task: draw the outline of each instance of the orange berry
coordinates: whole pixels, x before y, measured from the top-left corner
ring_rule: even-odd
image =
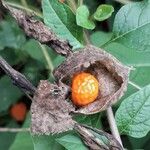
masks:
[[[97,98],[99,89],[99,85],[98,81],[94,76],[89,73],[81,72],[83,73],[80,73],[73,77],[72,84],[72,100],[75,105],[79,106],[83,106],[88,104],[92,102]]]
[[[13,118],[17,121],[24,121],[27,111],[27,109],[26,105],[22,102],[21,102],[19,103],[18,103],[12,106],[10,110],[10,113],[12,117]]]

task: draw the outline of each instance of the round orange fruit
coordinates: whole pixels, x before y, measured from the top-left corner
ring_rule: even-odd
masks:
[[[26,117],[27,109],[26,105],[22,102],[20,102],[16,104],[11,107],[10,112],[10,113],[12,117],[13,118],[17,121],[24,121],[25,117]]]
[[[93,75],[89,73],[82,72],[78,74],[73,77],[72,82],[72,100],[75,105],[79,106],[83,106],[88,104],[92,102],[97,98],[99,90],[99,85],[98,81]]]

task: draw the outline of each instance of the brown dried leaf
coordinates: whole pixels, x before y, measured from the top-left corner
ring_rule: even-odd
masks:
[[[127,87],[129,72],[130,72],[129,68],[128,68],[122,64],[114,57],[108,53],[101,49],[90,45],[79,51],[73,53],[73,54],[69,55],[67,59],[57,68],[55,69],[54,74],[55,78],[59,81],[60,81],[69,86],[71,86],[71,84],[72,76],[77,73],[83,71],[88,72],[92,74],[98,79],[99,83],[99,95],[97,99],[93,102],[84,107],[78,108],[77,107],[76,113],[91,114],[104,110],[113,104],[122,97]]]
[[[123,150],[123,149],[119,142],[111,135],[105,132],[104,131],[89,127],[90,126],[76,124],[75,126],[75,130],[79,133],[82,138],[83,141],[87,146],[90,150]]]
[[[31,107],[31,130],[33,134],[53,134],[63,132],[68,130],[72,130],[74,126],[75,121],[73,121],[69,113],[74,110],[73,106],[70,104],[65,100],[67,91],[67,87],[63,86],[59,86],[55,84],[50,84],[46,79],[45,81],[41,81],[35,94],[34,97]]]
[[[29,15],[25,12],[21,10],[16,9],[9,6],[5,3],[2,1],[3,6],[7,9],[16,20],[19,26],[23,29],[26,34],[26,35],[39,41],[40,43],[45,44],[49,46],[57,52],[57,53],[62,55],[65,56],[70,55],[68,54],[72,53],[72,48],[68,42],[68,41],[63,40],[57,37],[48,27],[43,24],[43,22],[39,21],[34,19],[33,16]]]

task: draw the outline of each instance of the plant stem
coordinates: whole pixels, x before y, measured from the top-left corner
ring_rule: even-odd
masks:
[[[131,3],[131,1],[129,0],[115,0],[115,1],[120,3],[124,5]]]
[[[74,0],[66,0],[68,4],[71,8],[74,13],[75,13],[77,8],[76,4]]]
[[[0,128],[0,132],[10,132],[14,133],[19,132],[30,132],[30,128]]]
[[[78,6],[84,5],[83,4],[83,0],[78,0]]]
[[[51,76],[53,77],[53,74],[52,73],[54,69],[54,67],[52,63],[52,61],[49,55],[45,46],[40,43],[39,44],[41,48],[41,50],[44,56],[48,66],[49,71],[51,72]]]
[[[111,130],[112,134],[118,141],[121,145],[123,148],[123,146],[119,132],[117,127],[113,112],[111,107],[110,106],[107,110],[107,116],[108,120]]]
[[[89,37],[87,31],[88,30],[83,30],[83,34],[84,40],[86,44],[90,44]]]
[[[128,83],[137,89],[140,90],[142,89],[140,86],[136,84],[131,81],[128,81]]]
[[[22,9],[28,12],[33,13],[37,16],[41,18],[43,17],[41,13],[30,9],[31,8],[25,7],[23,6],[15,3],[9,2],[4,2],[10,6],[15,7],[21,9]]]
[[[22,5],[27,8],[28,8],[28,4],[27,4],[26,0],[21,0]]]

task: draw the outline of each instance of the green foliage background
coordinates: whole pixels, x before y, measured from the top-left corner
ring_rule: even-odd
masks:
[[[70,9],[68,5],[63,4],[56,0],[9,0],[9,5],[24,9],[28,11],[33,10],[38,17],[61,38],[68,40],[75,50],[84,46],[85,44],[85,29],[91,43],[97,47],[101,47],[118,58],[123,63],[132,68],[128,89],[123,98],[114,107],[114,112],[116,112],[116,120],[122,139],[125,148],[130,149],[139,149],[150,150],[150,114],[149,116],[150,106],[150,53],[150,1],[146,0],[139,2],[135,2],[124,5],[115,1],[111,1],[105,0],[101,1],[97,0],[84,0],[84,6],[80,6],[77,11],[77,15]],[[40,45],[37,41],[28,38],[18,26],[13,18],[9,14],[5,13],[0,10],[0,55],[4,57],[14,68],[24,74],[36,87],[41,79],[48,79],[53,82],[53,77],[51,76],[52,70],[60,64],[65,59],[61,56],[59,56],[51,49],[44,45]],[[80,138],[74,131],[71,131],[57,136],[33,136],[28,133],[0,133],[0,149],[7,150],[34,150],[74,150],[87,150]],[[23,101],[30,107],[30,100],[17,88],[13,86],[9,78],[0,69],[0,126],[13,128],[18,127],[29,127],[30,123],[30,114],[27,115],[26,120],[23,124],[19,124],[10,117],[9,110],[12,105],[19,101]],[[105,112],[102,112],[97,114],[86,116],[79,116],[75,118],[78,122],[87,124],[94,127],[102,129],[109,132],[110,131],[106,117]],[[103,9],[103,13],[98,19],[94,19],[95,11],[99,12],[98,7],[101,4],[110,4],[110,11]],[[70,4],[70,0],[68,0],[68,4]]]

